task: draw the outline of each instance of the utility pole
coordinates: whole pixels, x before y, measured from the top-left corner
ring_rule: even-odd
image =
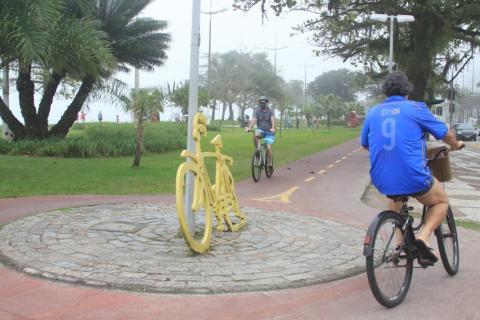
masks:
[[[277,76],[277,51],[280,50],[287,48],[287,46],[279,47],[277,47],[277,36],[275,33],[275,40],[274,47],[272,48],[265,47],[265,49],[274,51],[274,73],[275,79]],[[280,116],[280,138],[282,135],[282,131],[283,111],[281,111]]]
[[[303,102],[304,112],[306,109],[307,91],[307,68],[314,67],[314,65],[307,65],[307,56],[305,56],[305,61],[304,66],[300,66],[303,67],[304,67],[304,104]],[[313,130],[313,127],[312,128]]]
[[[274,48],[271,48],[265,47],[265,49],[274,51],[274,71],[275,77],[277,74],[277,51],[280,50],[287,48],[287,46],[277,47],[277,35],[275,35],[275,43]]]

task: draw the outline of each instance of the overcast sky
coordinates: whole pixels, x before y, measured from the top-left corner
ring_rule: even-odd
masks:
[[[245,13],[232,8],[233,0],[202,0],[202,11],[208,12],[212,2],[212,11],[229,8],[224,12],[212,16],[212,53],[222,53],[232,50],[248,53],[267,52],[273,65],[275,52],[272,48],[284,48],[277,50],[277,73],[287,80],[297,79],[304,81],[305,64],[307,68],[307,82],[311,81],[317,76],[327,71],[342,68],[352,68],[349,63],[342,63],[340,59],[328,57],[315,57],[311,54],[314,48],[308,41],[309,34],[297,34],[290,36],[293,32],[292,27],[304,21],[309,17],[307,13],[293,12],[281,17],[277,17],[270,13],[267,20],[262,21],[259,7],[253,8],[251,12]],[[141,72],[140,79],[140,87],[158,86],[185,80],[189,78],[192,5],[192,0],[154,0],[140,15],[168,22],[168,27],[165,31],[171,34],[172,42],[167,52],[168,58],[164,66],[157,68],[152,72]],[[114,107],[101,103],[92,103],[87,112],[87,121],[97,121],[97,114],[101,109],[104,121],[114,121],[117,113],[120,117],[120,121],[130,121],[129,115]],[[201,13],[201,30],[200,65],[206,65],[208,49],[208,29],[209,15]],[[56,123],[65,109],[68,102],[56,100],[49,119],[49,123]],[[23,121],[18,105],[18,95],[13,87],[9,104],[19,120]],[[134,82],[134,73],[125,74],[118,74],[117,77],[133,88]],[[467,86],[471,81],[471,72],[460,78]],[[168,111],[162,116],[162,120],[169,120],[173,116],[173,112]]]

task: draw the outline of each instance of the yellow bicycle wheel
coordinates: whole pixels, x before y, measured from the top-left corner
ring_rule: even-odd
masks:
[[[176,182],[176,202],[177,214],[183,235],[187,244],[194,252],[201,253],[205,252],[209,248],[212,231],[212,208],[209,199],[208,193],[209,183],[205,181],[197,164],[193,162],[187,162],[180,165],[177,171]],[[193,181],[193,190],[191,210],[186,207],[186,182],[189,175]],[[195,224],[193,232],[190,231],[187,220],[187,216],[188,212],[193,212],[195,219]]]

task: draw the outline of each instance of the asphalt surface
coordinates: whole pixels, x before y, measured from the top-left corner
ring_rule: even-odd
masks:
[[[49,280],[21,272],[8,266],[0,266],[0,319],[251,319],[403,319],[410,317],[425,319],[480,319],[480,311],[477,305],[480,298],[476,285],[480,279],[477,266],[480,262],[478,247],[480,233],[460,228],[460,272],[454,277],[448,277],[440,263],[426,270],[416,269],[408,296],[400,306],[391,310],[384,308],[377,303],[370,292],[365,274],[360,274],[346,279],[320,284],[286,289],[244,293],[210,294],[151,294],[90,287]],[[312,217],[312,220],[334,222],[340,225],[365,230],[378,209],[360,201],[368,184],[368,154],[358,149],[358,141],[351,141],[277,169],[272,179],[263,179],[258,183],[248,180],[236,184],[241,206],[267,212],[286,212],[291,216]],[[173,203],[173,196],[149,196],[145,197],[119,196],[52,196],[15,199],[0,199],[0,223],[7,223],[26,216],[61,208],[82,207],[99,204],[149,204],[163,206]],[[476,211],[469,212],[463,209],[475,209],[476,197],[471,191],[480,191],[475,179],[464,179],[465,172],[458,169],[469,163],[467,178],[479,176],[476,165],[480,150],[475,142],[468,146],[470,152],[462,155],[458,166],[454,162],[454,174],[464,185],[461,189],[468,193],[456,197],[456,204],[464,217],[475,217]],[[361,260],[363,235],[352,233],[351,241],[358,243],[358,256]],[[324,254],[334,254],[334,249]]]

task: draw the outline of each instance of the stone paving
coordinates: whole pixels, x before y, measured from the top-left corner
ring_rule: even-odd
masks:
[[[458,218],[480,222],[480,191],[480,142],[467,143],[467,147],[463,150],[450,153],[450,160],[453,173],[455,177],[450,181],[444,184],[450,199],[450,203],[454,206],[456,210],[464,215]]]
[[[89,206],[46,212],[14,221],[0,230],[0,246],[1,258],[4,263],[32,275],[71,283],[131,290],[170,293],[215,293],[269,290],[302,286],[320,283],[346,277],[364,271],[364,259],[361,253],[364,230],[315,217],[284,212],[273,212],[249,208],[243,208],[248,218],[248,224],[242,231],[235,233],[215,232],[212,238],[211,250],[205,255],[194,255],[187,247],[180,233],[174,206],[147,204],[117,204]]]

